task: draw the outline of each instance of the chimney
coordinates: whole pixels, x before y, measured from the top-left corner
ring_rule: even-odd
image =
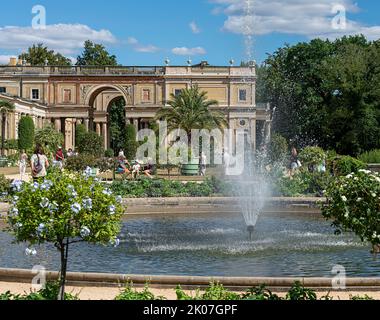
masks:
[[[13,57],[11,57],[9,61],[9,66],[16,66],[17,64],[17,58]]]

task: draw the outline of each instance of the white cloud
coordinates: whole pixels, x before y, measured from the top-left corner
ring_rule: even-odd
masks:
[[[134,45],[138,43],[138,40],[137,39],[133,37],[129,37],[127,41],[128,43],[129,44]]]
[[[351,0],[338,0],[334,1],[328,0],[309,1],[305,0],[209,0],[217,5],[212,12],[216,14],[224,13],[227,17],[222,30],[229,32],[246,35],[263,35],[273,33],[279,33],[301,35],[311,38],[319,37],[330,38],[336,38],[345,35],[363,34],[371,40],[380,38],[380,26],[368,26],[356,21],[347,18],[347,23],[345,28],[334,28],[333,23],[333,19],[337,16],[337,12],[332,9],[337,5],[343,6],[347,13],[353,14],[360,11],[359,5]]]
[[[33,44],[41,43],[50,48],[65,55],[76,54],[83,46],[84,41],[89,40],[100,43],[110,44],[118,42],[110,31],[102,29],[100,30],[95,30],[85,25],[79,24],[55,24],[53,25],[47,25],[45,29],[35,29],[31,27],[7,26],[0,29],[0,49],[7,50],[16,50],[19,52],[26,49]]]
[[[200,55],[204,55],[207,53],[205,49],[201,47],[190,48],[184,47],[177,47],[172,49],[172,53],[176,55],[189,56]]]
[[[153,45],[142,45],[137,39],[133,37],[129,37],[127,41],[128,44],[132,46],[135,51],[143,53],[154,53],[159,51],[161,49]]]
[[[191,30],[194,34],[198,34],[202,31],[201,30],[196,23],[197,22],[192,21],[189,25],[189,26]]]

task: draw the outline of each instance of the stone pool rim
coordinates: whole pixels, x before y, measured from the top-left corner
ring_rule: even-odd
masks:
[[[227,213],[240,212],[239,201],[239,197],[164,197],[162,198],[123,198],[122,202],[126,209],[125,215],[143,215],[172,214],[199,213],[216,213]],[[316,213],[320,212],[319,203],[325,202],[325,198],[317,197],[268,197],[266,202],[268,211],[274,211],[283,210],[289,212],[312,212]],[[9,207],[9,203],[0,203],[0,219],[6,217]]]
[[[315,277],[218,277],[192,276],[158,275],[134,275],[107,273],[97,273],[67,272],[67,285],[86,287],[92,286],[101,287],[123,287],[128,281],[132,281],[135,286],[144,286],[147,282],[151,287],[166,288],[170,287],[174,288],[178,285],[188,288],[207,287],[211,281],[219,282],[227,288],[245,289],[255,287],[264,284],[269,288],[282,289],[287,290],[293,285],[295,281],[299,281],[306,287],[318,290],[328,289],[332,289],[333,278]],[[0,282],[25,283],[31,283],[32,279],[36,276],[37,272],[32,270],[24,269],[0,268]],[[355,278],[346,278],[346,290],[364,290],[375,291],[380,290],[380,277],[357,277]],[[58,271],[46,271],[46,280],[54,280],[58,279]]]

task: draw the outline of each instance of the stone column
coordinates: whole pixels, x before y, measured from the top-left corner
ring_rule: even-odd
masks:
[[[18,128],[20,117],[21,116],[17,113],[15,113],[15,139],[18,139]]]
[[[89,119],[85,119],[84,121],[84,125],[85,125],[87,131],[89,131],[89,124],[90,120]]]
[[[102,133],[104,144],[104,148],[105,150],[108,149],[108,134],[107,123],[103,123],[102,126]]]
[[[73,150],[72,137],[72,119],[66,119],[65,122],[65,146],[66,150],[70,149],[71,147]]]
[[[54,121],[55,127],[56,130],[60,132],[61,132],[62,128],[61,127],[61,120],[60,118],[56,118]]]
[[[96,132],[100,137],[101,133],[101,124],[97,122],[96,125]]]
[[[137,119],[133,119],[133,123],[135,127],[136,131],[137,133],[139,129],[139,120]]]
[[[75,148],[75,140],[76,124],[77,120],[76,119],[72,119],[72,145],[74,150]]]

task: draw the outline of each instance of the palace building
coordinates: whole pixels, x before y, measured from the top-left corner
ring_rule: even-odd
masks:
[[[136,125],[136,129],[146,128],[157,112],[173,94],[177,94],[183,89],[197,84],[200,89],[207,92],[208,99],[216,99],[219,103],[217,107],[226,114],[231,129],[244,128],[255,143],[258,133],[265,129],[270,131],[271,116],[267,105],[257,105],[255,97],[256,77],[255,67],[211,66],[204,62],[198,65],[188,66],[134,67],[125,66],[109,67],[71,67],[33,66],[17,65],[14,61],[6,66],[0,66],[0,99],[12,102],[16,107],[15,111],[8,116],[5,130],[7,139],[18,139],[18,121],[24,114],[33,117],[36,128],[40,128],[49,123],[65,135],[65,148],[75,148],[75,129],[77,124],[84,124],[88,130],[93,130],[103,137],[105,150],[110,147],[109,128],[109,108],[116,99],[124,98],[125,105],[126,122]]]

